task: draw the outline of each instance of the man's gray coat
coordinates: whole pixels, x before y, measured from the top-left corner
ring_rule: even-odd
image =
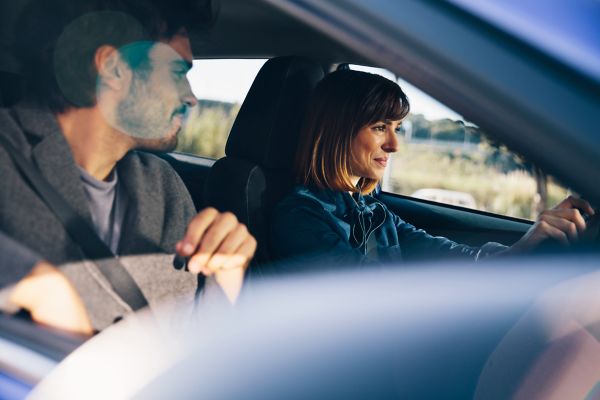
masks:
[[[174,270],[168,257],[148,258],[133,258],[125,256],[174,253],[174,244],[183,237],[187,224],[196,212],[188,191],[177,174],[166,162],[151,154],[133,151],[127,154],[117,165],[121,187],[127,191],[128,204],[117,253],[152,305],[161,298],[193,297],[197,281],[190,273]],[[67,233],[59,221],[22,177],[4,148],[0,144],[0,230],[62,269],[82,297],[95,329],[102,329],[127,312],[128,308],[113,292],[94,264],[88,261],[81,262],[84,258],[77,244]],[[29,104],[21,104],[10,110],[0,110],[0,134],[8,138],[77,212],[91,224],[91,217],[83,186],[69,146],[61,132],[55,116],[47,110]],[[26,267],[16,273],[11,279],[16,282],[29,272]]]

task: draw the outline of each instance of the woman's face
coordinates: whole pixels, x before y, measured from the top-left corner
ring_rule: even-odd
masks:
[[[351,146],[352,151],[350,165],[352,182],[356,184],[360,178],[367,178],[379,180],[382,178],[389,159],[390,154],[398,150],[398,146],[397,131],[401,123],[401,120],[394,121],[386,120],[377,122],[367,125],[361,129],[353,140]]]

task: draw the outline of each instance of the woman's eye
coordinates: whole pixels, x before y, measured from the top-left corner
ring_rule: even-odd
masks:
[[[386,128],[386,126],[384,125],[378,125],[373,127],[374,130],[380,132],[385,132]]]

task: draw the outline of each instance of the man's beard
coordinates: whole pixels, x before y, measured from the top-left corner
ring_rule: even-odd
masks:
[[[142,150],[155,151],[166,152],[170,152],[174,150],[177,146],[178,142],[178,136],[177,134],[170,137],[159,139],[151,139],[135,138],[136,148]]]
[[[171,151],[175,149],[178,139],[177,137],[181,127],[173,133],[173,119],[181,110],[177,110],[169,112],[157,94],[149,92],[145,77],[135,74],[129,93],[117,106],[116,114],[117,124],[120,130],[134,139],[137,148],[155,151]]]

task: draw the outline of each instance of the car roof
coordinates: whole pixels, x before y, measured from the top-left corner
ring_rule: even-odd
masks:
[[[212,1],[213,23],[207,26],[199,26],[190,33],[194,56],[200,58],[269,58],[290,55],[306,56],[324,63],[339,63],[343,62],[366,63],[367,59],[323,33],[280,9],[260,0],[216,0]]]

